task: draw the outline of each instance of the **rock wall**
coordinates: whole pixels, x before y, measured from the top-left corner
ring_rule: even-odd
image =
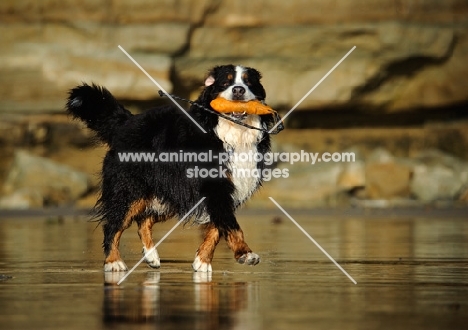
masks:
[[[116,46],[121,45],[165,88],[187,95],[196,93],[207,70],[213,65],[230,62],[253,66],[262,71],[270,105],[283,110],[290,108],[354,45],[358,48],[300,105],[299,110],[324,108],[353,104],[364,110],[381,111],[404,111],[420,108],[438,107],[468,101],[468,66],[464,65],[468,54],[468,3],[463,0],[382,0],[292,1],[254,0],[250,1],[188,0],[155,1],[151,0],[69,0],[65,1],[3,0],[0,4],[0,113],[30,113],[62,111],[66,90],[83,81],[92,81],[107,86],[118,98],[130,100],[146,100],[157,98],[157,88]]]

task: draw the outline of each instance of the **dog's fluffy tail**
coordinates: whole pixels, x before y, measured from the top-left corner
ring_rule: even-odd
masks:
[[[93,84],[91,86],[84,83],[70,90],[68,100],[66,106],[67,112],[75,118],[81,119],[90,129],[96,132],[98,137],[104,142],[110,145],[116,129],[123,125],[133,115],[119,103],[107,89]]]

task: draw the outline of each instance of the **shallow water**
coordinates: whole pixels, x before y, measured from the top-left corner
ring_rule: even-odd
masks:
[[[106,274],[102,271],[101,230],[83,217],[0,218],[0,329],[244,329],[465,329],[468,321],[468,222],[462,217],[389,217],[311,216],[306,213],[291,214],[357,282],[356,286],[284,216],[273,221],[278,212],[255,215],[245,213],[238,216],[248,243],[263,259],[256,267],[237,265],[223,241],[218,247],[213,263],[214,272],[210,275],[191,272],[191,262],[202,237],[196,228],[177,228],[158,248],[162,261],[161,270],[153,270],[142,264],[118,286],[119,274]],[[130,268],[141,258],[141,246],[134,226],[123,235],[121,250],[123,258]],[[164,235],[176,222],[170,222],[153,227],[155,242]]]

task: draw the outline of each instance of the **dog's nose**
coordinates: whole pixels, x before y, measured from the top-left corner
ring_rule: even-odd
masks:
[[[245,88],[241,86],[234,86],[232,89],[233,96],[236,98],[238,97],[242,97],[245,93]]]

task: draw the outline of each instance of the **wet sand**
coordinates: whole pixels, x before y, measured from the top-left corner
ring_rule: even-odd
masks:
[[[123,274],[105,274],[102,270],[101,229],[82,215],[65,216],[49,215],[31,216],[5,215],[0,220],[0,329],[261,329],[465,329],[468,321],[468,215],[459,210],[451,214],[425,212],[402,214],[381,213],[377,215],[305,212],[291,214],[315,240],[358,282],[356,286],[279,211],[240,214],[239,221],[245,232],[247,242],[263,260],[256,267],[237,265],[225,243],[221,242],[215,254],[212,274],[192,273],[191,263],[202,237],[196,228],[177,228],[158,248],[162,261],[161,269],[153,270],[142,264],[120,285],[116,285]],[[121,251],[125,261],[130,268],[141,259],[141,245],[134,225],[123,234]],[[171,221],[154,227],[153,234],[156,242],[176,223]]]

